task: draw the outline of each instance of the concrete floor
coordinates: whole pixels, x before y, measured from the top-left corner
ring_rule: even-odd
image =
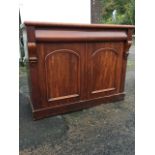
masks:
[[[28,92],[26,76],[25,68],[20,68],[20,92],[19,96],[20,108],[20,119],[19,117],[20,125],[20,155],[31,155],[29,154],[38,155],[135,155],[135,134],[134,136],[135,128],[134,130],[135,122],[134,106],[135,100],[135,90],[134,57],[134,45],[130,49],[130,53],[128,61],[128,65],[126,79],[126,96],[124,101],[100,105],[92,108],[68,114],[51,117],[37,121],[32,120],[31,110],[29,105],[28,96]]]

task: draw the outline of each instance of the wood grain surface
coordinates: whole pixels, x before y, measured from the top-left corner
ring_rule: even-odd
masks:
[[[74,24],[45,23],[33,22],[25,22],[27,36],[28,56],[29,64],[28,62],[31,94],[31,106],[34,119],[38,119],[53,115],[74,111],[104,103],[121,100],[124,98],[124,88],[127,58],[128,54],[128,50],[132,42],[132,31],[135,27],[131,25],[112,25],[94,24],[90,25]]]

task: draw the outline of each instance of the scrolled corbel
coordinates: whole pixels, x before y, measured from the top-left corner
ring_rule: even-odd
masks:
[[[37,54],[36,43],[34,42],[29,42],[28,44],[29,58],[29,62],[32,63],[37,62],[38,58],[37,59]]]
[[[124,58],[127,59],[129,54],[129,48],[131,47],[132,43],[132,31],[134,30],[130,29],[129,28],[127,35],[128,33],[128,38],[125,45],[125,49]]]

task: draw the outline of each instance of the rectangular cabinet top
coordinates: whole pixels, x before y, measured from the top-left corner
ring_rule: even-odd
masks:
[[[133,30],[134,26],[135,25],[124,25],[108,24],[80,24],[64,23],[59,23],[43,22],[32,22],[26,21],[23,23],[27,26],[31,26],[42,27],[66,27],[70,28],[68,27],[77,28],[102,28],[100,29],[105,28],[122,28],[120,29],[127,28],[132,28]]]

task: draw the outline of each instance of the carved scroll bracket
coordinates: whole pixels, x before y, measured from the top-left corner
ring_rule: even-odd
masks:
[[[128,36],[125,46],[125,52],[124,57],[126,60],[129,54],[129,49],[132,44],[132,31],[134,30],[130,29],[129,29],[127,33],[128,35]]]
[[[29,56],[29,62],[32,63],[37,62],[38,61],[37,54],[36,43],[34,42],[28,42],[28,46]]]

